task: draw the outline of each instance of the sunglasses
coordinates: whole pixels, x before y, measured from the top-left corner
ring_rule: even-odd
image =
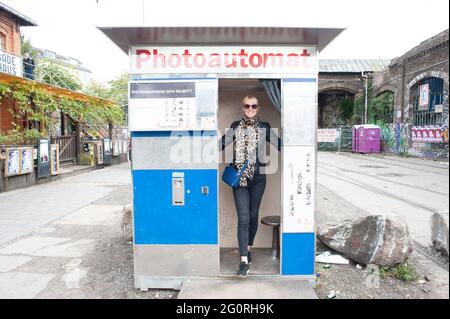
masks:
[[[250,109],[250,108],[254,109],[254,110],[258,108],[258,105],[256,104],[248,105],[250,104],[244,104],[243,107],[245,109]]]

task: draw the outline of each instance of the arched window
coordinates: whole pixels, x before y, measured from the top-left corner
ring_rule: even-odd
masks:
[[[384,91],[374,98],[370,100],[368,107],[368,115],[369,123],[373,123],[375,124],[380,121],[387,123],[393,123],[394,121],[393,112],[394,114],[394,93],[390,91]]]
[[[442,120],[442,110],[444,81],[441,78],[431,77],[422,80],[411,88],[411,93],[414,116],[414,125],[418,126],[429,125],[440,125]]]
[[[5,50],[6,50],[6,38],[4,34],[0,32],[0,49]]]

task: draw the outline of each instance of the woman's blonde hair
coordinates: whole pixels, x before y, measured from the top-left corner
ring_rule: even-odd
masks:
[[[245,101],[253,101],[257,106],[258,104],[258,99],[253,95],[247,95],[241,100],[241,104],[244,105],[245,103]]]

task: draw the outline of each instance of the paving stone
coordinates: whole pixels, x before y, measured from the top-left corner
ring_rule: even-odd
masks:
[[[40,292],[46,288],[48,284],[55,276],[52,274],[38,274],[32,273],[12,272],[7,273],[0,273],[0,294],[1,298],[8,299],[29,299],[34,297]]]
[[[28,262],[32,259],[31,257],[17,256],[0,256],[0,273],[8,272]]]

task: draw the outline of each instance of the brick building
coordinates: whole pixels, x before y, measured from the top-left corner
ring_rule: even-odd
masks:
[[[5,58],[16,57],[17,63],[21,63],[21,39],[20,26],[37,26],[36,22],[4,4],[0,2],[0,53],[2,53],[2,59]],[[5,99],[1,99],[0,104],[0,133],[5,132],[12,128],[11,124],[12,120],[12,114],[8,111],[12,106],[11,101]],[[0,75],[2,79],[12,73],[0,70]],[[22,74],[14,74],[17,76],[22,76]]]
[[[329,59],[325,59],[319,61],[318,108],[318,124],[319,128],[334,128],[345,124],[338,117],[340,110],[339,103],[346,98],[351,100],[363,96],[365,90],[365,86],[368,74],[383,70],[389,64],[390,60],[372,59],[374,60],[362,59],[339,59],[335,60]],[[361,114],[356,114],[355,123],[360,124],[364,121]]]
[[[0,3],[0,49],[9,53],[20,56],[21,54],[21,39],[20,26],[37,26],[36,22],[11,8],[3,3]]]
[[[448,158],[448,102],[449,80],[449,35],[448,29],[421,43],[401,56],[394,59],[383,71],[375,73],[373,77],[373,92],[375,96],[388,92],[394,93],[394,120],[397,124],[401,143],[409,154],[422,157],[443,158]]]

